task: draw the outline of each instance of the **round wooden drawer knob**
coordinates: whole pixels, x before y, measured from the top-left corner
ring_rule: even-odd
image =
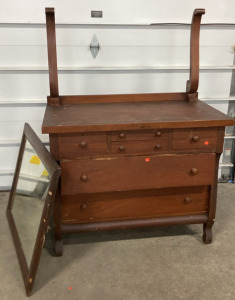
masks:
[[[87,205],[84,203],[82,203],[80,207],[83,211],[84,210],[87,209]]]
[[[160,149],[161,147],[160,143],[159,145],[158,143],[157,146],[156,144],[154,148],[156,149]]]
[[[193,136],[192,139],[195,143],[196,142],[199,140],[199,136]]]
[[[119,136],[120,138],[124,138],[125,137],[125,133],[120,133]]]
[[[124,150],[125,152],[125,147],[124,146],[120,146],[119,149],[119,150],[123,152]]]
[[[88,180],[88,176],[84,174],[82,175],[81,176],[81,180],[85,182],[86,181]]]
[[[198,173],[198,169],[194,168],[192,168],[191,171],[192,174],[194,175]]]
[[[190,203],[191,202],[191,198],[189,197],[185,197],[184,202],[186,203]]]
[[[87,142],[85,141],[81,141],[80,143],[80,147],[83,148],[87,147]]]
[[[162,132],[158,131],[155,133],[155,135],[160,137],[162,134]]]

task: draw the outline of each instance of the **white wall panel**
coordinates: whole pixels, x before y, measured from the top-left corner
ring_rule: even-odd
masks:
[[[232,46],[223,46],[223,44],[220,45],[222,46],[212,46],[214,45],[208,46],[200,46],[200,66],[212,66],[210,67],[217,66],[229,66],[233,65],[234,57],[234,51]],[[234,30],[235,32],[235,27]]]
[[[59,46],[57,50],[58,62],[58,68],[68,68],[72,67],[76,68],[101,67],[118,67],[122,66],[130,67],[135,66],[154,67],[168,66],[169,68],[177,66],[189,66],[189,47],[185,46],[150,46],[152,47],[146,46],[126,46],[128,47],[118,46],[114,47],[102,46],[96,58],[94,60],[88,47],[86,46]],[[0,46],[0,68],[17,68],[21,67],[26,69],[32,67],[38,68],[42,67],[47,69],[47,51],[46,46]],[[200,63],[201,67],[219,66],[223,67],[230,66],[233,64],[234,53],[230,46],[223,47],[207,46],[200,47]]]
[[[217,98],[222,97],[220,98],[228,97],[230,92],[231,82],[232,71],[227,70],[218,70],[220,71],[215,70],[211,71],[205,70],[202,71],[200,71],[199,82],[199,87],[198,91],[199,95],[199,98]]]
[[[228,107],[229,101],[222,100],[224,101],[205,101],[207,104],[220,111],[224,113],[225,114],[229,113],[228,112]]]
[[[16,122],[17,121],[41,121],[43,118],[45,110],[45,106],[24,106],[12,107],[3,106],[0,110],[0,118],[1,122],[5,122],[9,121],[9,117]]]
[[[0,95],[0,100],[13,99],[44,99],[49,93],[49,80],[47,72],[43,72],[33,73],[21,71],[16,73],[8,71],[9,72],[0,72],[0,80],[1,84]]]
[[[0,190],[6,189],[10,189],[9,188],[12,184],[13,176],[11,175],[5,175],[5,176],[0,174]]]
[[[25,68],[32,66],[47,66],[47,51],[46,46],[41,46],[37,45],[37,46],[11,45],[1,45],[0,48],[0,68],[3,67],[27,67]]]
[[[70,45],[71,46],[89,46],[89,45],[94,34],[96,34],[101,46],[157,46],[189,46],[190,40],[190,26],[167,25],[155,26],[114,26],[92,26],[58,25],[56,28],[56,38],[58,46]],[[0,45],[11,45],[15,46],[20,45],[26,46],[39,45],[46,45],[46,29],[45,25],[19,25],[0,25]],[[235,44],[234,41],[235,35],[234,30],[234,26],[205,26],[201,26],[200,39],[201,46],[231,46]]]
[[[109,71],[97,72],[99,71],[81,72],[76,71],[64,72],[62,70],[59,74],[59,84],[60,94],[108,94],[112,93],[116,94],[127,93],[143,93],[166,92],[181,92],[185,91],[186,82],[190,73],[186,70],[154,70],[152,71]],[[45,99],[49,93],[48,72],[37,72],[39,73],[21,71],[16,73],[12,72],[0,72],[0,82],[4,82],[0,93],[0,100],[15,99]],[[222,70],[218,71],[200,71],[199,97],[228,97],[231,83],[231,71]],[[14,82],[14,88],[11,87]]]
[[[23,131],[25,121],[30,123],[30,125],[42,141],[48,140],[48,136],[44,134],[41,133],[41,129],[42,121],[41,119],[36,121],[34,120],[29,120],[25,119],[22,121],[16,121],[13,117],[12,119],[10,110],[9,108],[8,115],[8,121],[2,122],[0,120],[0,143],[1,145],[1,141],[10,141],[8,142],[15,141],[20,141]],[[0,107],[0,112],[2,109],[2,107]],[[0,169],[1,171],[1,166]]]
[[[19,0],[13,0],[9,1],[2,1],[0,13],[0,22],[5,23],[12,23],[16,22],[25,23],[40,23],[44,22],[44,7],[47,6],[49,7],[54,6],[56,10],[58,22],[63,23],[133,23],[174,22],[190,22],[192,11],[196,8],[206,8],[207,13],[202,21],[206,23],[211,22],[229,22],[234,23],[234,11],[235,5],[233,0],[226,0],[222,1],[216,0],[193,0],[189,1],[181,0],[147,0],[149,1],[141,0],[136,1],[132,0],[121,0],[117,1],[111,0],[90,0],[82,1],[75,0],[61,1],[51,0],[45,1]],[[90,10],[103,10],[103,19],[90,19]]]
[[[10,170],[15,169],[17,159],[19,150],[19,144],[18,146],[10,147],[6,146],[2,147],[0,147],[0,160],[1,170]]]
[[[162,26],[133,28],[125,27],[90,27],[84,26],[80,27],[76,26],[60,26],[57,28],[58,60],[58,66],[64,67],[77,66],[77,67],[112,66],[189,66],[189,27]],[[8,25],[0,26],[0,68],[5,66],[14,67],[28,67],[32,66],[47,67],[46,30],[45,26],[25,25],[18,26]],[[206,26],[201,31],[201,55],[200,66],[230,66],[233,64],[235,32],[234,27],[218,27]],[[96,34],[101,47],[96,59],[93,58],[89,50],[89,45],[94,34]]]

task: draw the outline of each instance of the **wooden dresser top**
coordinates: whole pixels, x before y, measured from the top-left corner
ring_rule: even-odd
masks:
[[[186,101],[158,101],[154,102],[134,102],[112,103],[90,103],[70,104],[58,106],[47,106],[42,126],[42,133],[61,133],[101,131],[120,130],[129,130],[159,128],[175,128],[206,127],[231,126],[234,124],[234,120],[203,102],[199,101],[195,103],[190,103]]]

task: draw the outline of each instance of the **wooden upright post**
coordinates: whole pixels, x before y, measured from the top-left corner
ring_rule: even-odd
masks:
[[[197,92],[199,80],[199,44],[200,28],[201,18],[204,13],[205,15],[205,9],[195,9],[193,13],[191,25],[190,49],[190,78],[187,82],[186,87],[186,91],[188,94],[188,100],[191,102],[196,102],[198,99],[198,94]]]
[[[48,98],[48,104],[53,106],[57,106],[60,105],[59,95],[58,84],[58,79],[57,62],[56,45],[55,24],[54,8],[47,8],[45,9],[46,17],[47,38],[48,52],[49,76],[50,86],[50,95]]]

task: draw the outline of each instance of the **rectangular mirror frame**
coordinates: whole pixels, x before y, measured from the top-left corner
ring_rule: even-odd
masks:
[[[43,246],[45,241],[45,236],[47,231],[48,225],[48,221],[55,196],[57,191],[58,183],[60,175],[60,168],[54,159],[44,146],[33,130],[29,124],[25,123],[22,139],[17,161],[12,187],[9,198],[9,201],[6,213],[13,239],[19,263],[26,291],[27,296],[30,296],[31,294],[37,271]],[[16,189],[21,167],[25,146],[27,139],[34,149],[36,153],[44,165],[48,172],[50,176],[50,182],[48,192],[43,209],[39,227],[32,257],[31,261],[30,266],[27,265],[25,255],[23,251],[21,243],[15,222],[13,217],[12,210],[14,199],[16,193]]]

